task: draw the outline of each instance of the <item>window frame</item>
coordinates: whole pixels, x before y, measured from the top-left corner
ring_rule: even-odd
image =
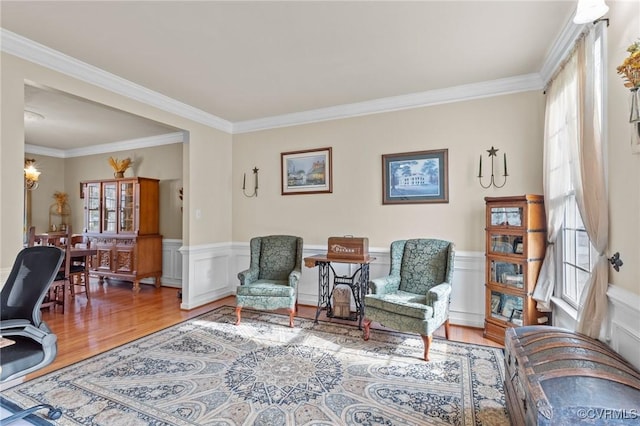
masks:
[[[574,309],[578,311],[582,292],[594,266],[598,255],[588,236],[580,215],[573,191],[565,199],[564,218],[558,239],[557,262],[560,266],[557,270],[558,279],[555,291],[556,296],[568,304]],[[587,257],[587,261],[579,260],[579,241],[580,235],[588,241],[587,253],[582,254]],[[569,241],[572,236],[573,242]]]

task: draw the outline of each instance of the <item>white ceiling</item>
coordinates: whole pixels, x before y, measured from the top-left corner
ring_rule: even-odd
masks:
[[[127,1],[107,2],[85,1],[17,1],[3,0],[0,4],[2,28],[233,124],[345,105],[355,104],[540,73],[553,46],[570,20],[575,7],[575,1],[366,1],[284,1],[278,2],[256,1]],[[92,142],[107,143],[166,130],[145,122],[135,135],[110,134],[118,117],[108,110],[110,124],[97,131],[86,128],[89,122],[99,124],[100,119],[79,114],[96,110],[80,100],[55,100],[60,93],[27,90],[27,106],[34,109],[69,111],[59,116],[68,130],[66,135],[58,134],[55,144],[44,123],[51,125],[59,119],[41,120],[41,128],[27,131],[29,143],[68,149]],[[124,128],[135,128],[128,116]],[[76,126],[84,126],[83,134]]]

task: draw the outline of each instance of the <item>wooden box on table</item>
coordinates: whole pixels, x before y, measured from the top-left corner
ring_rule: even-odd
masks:
[[[508,409],[512,425],[568,425],[579,424],[602,425],[640,425],[640,372],[604,343],[581,334],[557,327],[543,326],[524,326],[516,328],[507,328],[505,338],[505,392]]]
[[[347,236],[343,237],[328,237],[328,243],[327,258],[331,260],[337,260],[363,262],[369,260],[369,253],[368,238],[364,237],[354,237]]]

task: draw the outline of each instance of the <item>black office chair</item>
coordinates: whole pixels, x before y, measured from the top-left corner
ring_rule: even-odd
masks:
[[[23,249],[17,256],[9,276],[1,291],[0,300],[0,334],[5,341],[0,349],[0,383],[18,378],[44,367],[53,361],[57,353],[57,338],[41,318],[40,306],[59,269],[64,257],[64,252],[59,248],[51,246],[37,246]],[[41,404],[14,414],[0,421],[3,425],[24,417],[40,409],[48,409],[48,418],[55,420],[61,417],[62,411],[48,404]]]

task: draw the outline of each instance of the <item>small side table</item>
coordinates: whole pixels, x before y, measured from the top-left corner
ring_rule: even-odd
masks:
[[[358,319],[358,327],[362,330],[362,322],[365,313],[364,298],[368,291],[369,273],[369,264],[376,259],[370,256],[365,260],[360,261],[350,260],[329,259],[326,255],[317,255],[304,258],[305,266],[310,268],[318,266],[318,281],[319,287],[317,309],[315,317],[315,323],[317,323],[321,311],[326,309],[327,317],[331,318],[335,317],[354,321]],[[340,317],[334,316],[331,300],[334,289],[340,285],[345,285],[350,288],[353,296],[356,308],[356,312],[348,317]],[[331,262],[338,263],[359,264],[359,268],[350,276],[343,276],[336,274]],[[330,287],[330,270],[333,274],[333,285]]]

